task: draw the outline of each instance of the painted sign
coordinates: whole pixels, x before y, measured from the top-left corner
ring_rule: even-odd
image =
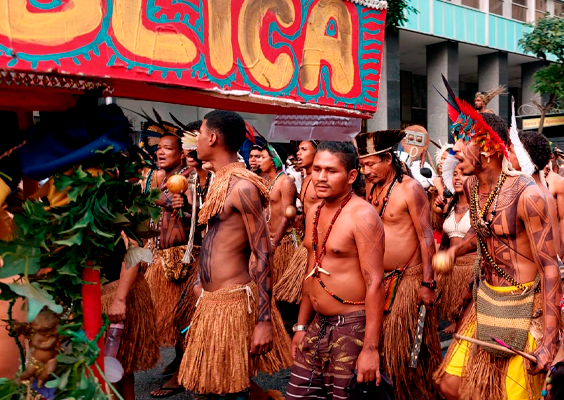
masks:
[[[331,110],[346,109],[348,113],[366,116],[377,110],[380,64],[384,33],[386,3],[373,0],[4,0],[0,6],[0,69],[39,73],[57,73],[109,79],[117,96],[153,99],[162,87],[181,89],[192,88],[200,91],[168,92],[168,102],[199,105],[196,93],[255,103],[255,112],[261,112],[261,106],[305,107],[310,111],[324,113]]]
[[[551,127],[564,125],[564,115],[557,115],[555,116],[546,116],[544,122],[543,127]],[[522,130],[529,130],[538,129],[540,125],[540,116],[535,118],[522,118]]]

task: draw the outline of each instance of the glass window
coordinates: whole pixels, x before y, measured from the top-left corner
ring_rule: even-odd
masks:
[[[536,10],[539,11],[546,11],[547,9],[547,7],[546,0],[536,0]]]
[[[461,4],[465,6],[466,6],[474,8],[479,9],[479,0],[462,0]]]
[[[496,14],[499,15],[503,15],[503,0],[489,0],[489,9],[490,13]]]
[[[514,2],[512,5],[512,18],[520,21],[527,22],[527,7],[520,5],[515,3],[515,1],[521,1],[519,0],[514,0]]]
[[[554,15],[560,16],[560,15],[564,14],[564,2],[554,0],[554,11],[555,9]]]

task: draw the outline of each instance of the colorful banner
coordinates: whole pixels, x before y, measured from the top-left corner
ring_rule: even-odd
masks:
[[[310,113],[325,113],[341,109],[341,113],[365,117],[377,110],[380,64],[384,35],[386,3],[375,0],[350,1],[344,0],[4,0],[0,6],[0,70],[80,76],[102,79],[112,86],[115,96],[162,100],[181,104],[208,105],[210,96],[228,103],[252,102],[256,112],[270,112],[273,104],[280,109],[304,108]],[[164,88],[180,89],[163,93]]]

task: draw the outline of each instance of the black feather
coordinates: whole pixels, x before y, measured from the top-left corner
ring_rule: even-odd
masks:
[[[460,113],[461,111],[457,104],[456,100],[456,96],[454,92],[443,74],[441,74],[444,83],[448,93],[448,99],[447,101],[454,109]]]
[[[189,130],[188,129],[186,126],[171,113],[169,113],[170,116],[179,127],[185,131]]]

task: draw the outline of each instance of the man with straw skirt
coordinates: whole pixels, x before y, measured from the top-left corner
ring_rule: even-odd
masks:
[[[554,235],[546,199],[532,179],[510,167],[506,146],[507,138],[507,126],[502,119],[492,114],[479,114],[467,103],[458,99],[445,81],[448,93],[449,118],[454,121],[453,130],[457,140],[454,147],[455,157],[460,161],[459,166],[464,174],[473,176],[465,182],[464,189],[470,204],[472,228],[461,243],[437,255],[434,260],[435,268],[443,270],[451,266],[457,254],[463,254],[475,247],[478,253],[474,271],[473,297],[475,304],[467,309],[458,329],[460,335],[481,341],[484,345],[476,345],[459,338],[454,341],[434,377],[446,399],[479,399],[502,400],[540,399],[545,374],[557,351],[560,320],[558,304],[561,294]],[[519,351],[530,353],[536,358],[536,363],[526,360],[522,356],[493,349],[488,346],[492,341],[492,336]]]
[[[384,276],[385,281],[384,320],[383,326],[384,338],[383,349],[385,370],[394,382],[396,399],[435,398],[437,390],[432,382],[432,372],[439,366],[441,355],[440,343],[437,331],[438,322],[436,310],[434,306],[436,283],[430,261],[436,249],[430,215],[430,209],[426,192],[418,181],[403,174],[402,164],[392,148],[405,136],[405,131],[393,130],[358,134],[355,141],[367,183],[367,201],[374,206],[382,220],[385,232]],[[427,311],[422,337],[416,337],[419,313],[423,304]],[[410,368],[411,351],[418,338],[421,342],[416,368]]]
[[[193,168],[184,165],[184,158],[182,146],[182,139],[185,133],[183,129],[159,119],[159,122],[151,121],[153,125],[158,125],[163,133],[159,141],[156,153],[157,164],[164,174],[152,173],[146,184],[151,189],[160,189],[161,195],[155,204],[163,208],[160,218],[154,227],[160,231],[160,236],[150,241],[148,245],[154,253],[153,261],[147,269],[146,276],[157,313],[157,337],[161,346],[176,346],[176,356],[174,361],[164,369],[163,374],[173,373],[179,364],[182,356],[180,329],[175,323],[175,316],[177,312],[180,298],[187,285],[192,286],[197,276],[197,265],[190,259],[186,260],[185,256],[190,235],[191,221],[190,215],[191,208],[185,194],[173,193],[168,186],[169,180],[176,175],[188,176]],[[188,290],[188,296],[183,300],[195,305],[195,299],[192,292]]]
[[[134,244],[122,233],[123,242],[119,243],[114,250],[114,256],[105,260],[102,265],[105,275],[110,281],[102,286],[101,293],[103,311],[108,315],[111,323],[124,323],[122,336],[117,358],[124,369],[124,376],[116,386],[125,400],[135,400],[135,385],[134,372],[151,369],[157,364],[160,354],[156,333],[155,321],[156,317],[155,309],[152,302],[150,289],[143,275],[143,271],[139,271],[141,261],[150,262],[152,255],[150,250],[138,247]]]
[[[348,392],[345,388],[361,383],[380,384],[380,336],[382,327],[384,234],[382,224],[374,209],[363,200],[354,194],[352,187],[358,176],[356,151],[351,143],[321,142],[314,160],[312,182],[321,201],[306,217],[305,245],[310,262],[305,280],[298,322],[294,327],[295,334],[292,343],[294,362],[287,391],[286,399],[347,399],[360,394]]]
[[[282,275],[274,287],[274,295],[276,300],[288,303],[301,303],[303,280],[307,267],[308,253],[302,241],[293,255]],[[305,219],[308,210],[320,200],[317,197],[315,189],[311,183],[311,177],[313,162],[319,142],[315,140],[300,142],[297,157],[298,166],[305,172],[305,177],[302,184],[299,198],[302,205],[302,212]]]
[[[179,382],[188,390],[210,398],[248,398],[251,378],[260,370],[272,373],[289,366],[291,362],[289,353],[290,341],[284,329],[280,315],[271,299],[270,252],[270,242],[263,208],[268,205],[268,191],[261,178],[246,169],[244,164],[237,162],[237,152],[246,137],[245,123],[239,115],[232,112],[216,110],[208,113],[204,119],[197,141],[197,156],[216,173],[199,216],[199,223],[208,225],[208,231],[202,244],[199,265],[199,279],[195,287],[200,296],[187,335],[186,349],[180,366]]]

